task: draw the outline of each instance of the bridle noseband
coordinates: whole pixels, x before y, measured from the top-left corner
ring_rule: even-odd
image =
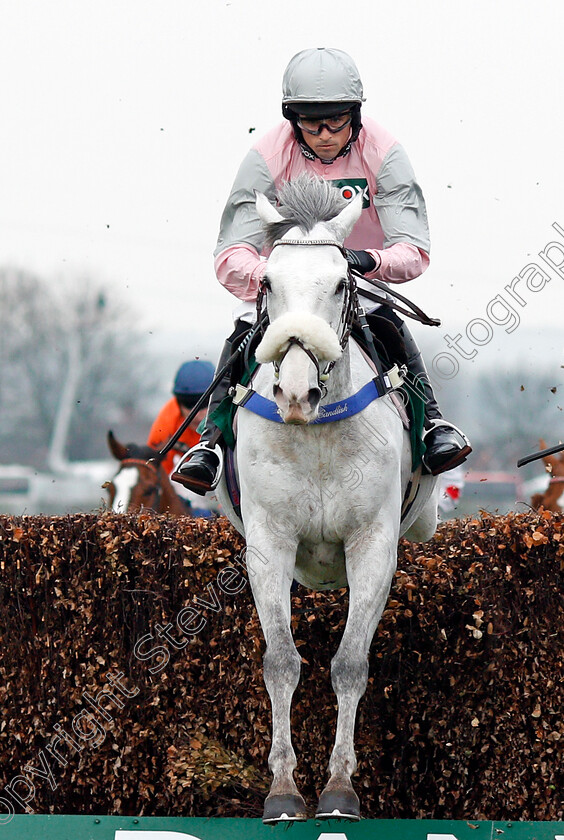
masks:
[[[341,349],[344,350],[348,342],[354,321],[360,310],[356,281],[347,262],[347,275],[344,289],[345,293],[339,323],[336,331]],[[293,345],[299,346],[308,356],[316,367],[319,387],[322,392],[326,391],[325,384],[335,364],[336,360],[329,361],[322,369],[319,360],[311,350],[305,346],[299,337],[290,337],[288,347],[280,360],[273,363],[276,378],[278,378],[280,367],[287,353]],[[273,242],[272,249],[282,245],[323,246],[329,245],[337,248],[346,260],[346,251],[343,245],[334,240],[308,240],[280,239]],[[261,322],[263,307],[267,293],[266,283],[263,277],[260,282],[256,300],[257,314],[257,322]],[[263,325],[263,333],[266,325]]]

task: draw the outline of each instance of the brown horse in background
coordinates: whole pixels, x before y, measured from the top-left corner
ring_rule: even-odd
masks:
[[[176,492],[160,462],[157,451],[147,446],[142,446],[131,443],[123,446],[109,430],[107,438],[110,451],[121,464],[120,468],[114,477],[102,486],[109,491],[109,503],[112,511],[120,513],[151,510],[157,513],[164,513],[174,516],[192,516],[191,512]]]
[[[535,494],[531,497],[531,505],[535,510],[541,507],[552,512],[562,512],[561,499],[564,493],[564,450],[563,453],[544,456],[542,460],[544,461],[546,471],[551,477],[548,486],[544,492]],[[547,446],[544,440],[540,438],[539,442],[541,449],[546,449]]]

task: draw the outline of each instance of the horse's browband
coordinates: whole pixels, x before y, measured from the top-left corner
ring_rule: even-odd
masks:
[[[284,239],[280,239],[273,242],[272,249],[280,245],[296,245],[319,246],[325,246],[330,245],[338,248],[345,257],[345,247],[335,240],[306,240]]]

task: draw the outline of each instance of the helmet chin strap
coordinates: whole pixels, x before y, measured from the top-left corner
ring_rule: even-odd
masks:
[[[312,160],[318,159],[323,163],[327,165],[332,164],[337,158],[346,156],[350,152],[353,140],[349,140],[347,143],[333,159],[323,159],[312,150],[305,142],[297,137],[298,144],[302,153],[307,159]]]

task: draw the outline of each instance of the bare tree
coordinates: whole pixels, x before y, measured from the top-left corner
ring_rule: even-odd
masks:
[[[105,435],[109,423],[127,412],[141,411],[158,384],[158,379],[149,361],[142,336],[135,326],[135,313],[125,310],[108,290],[86,277],[75,277],[57,294],[49,283],[21,269],[2,269],[0,274],[0,407],[3,417],[0,432],[0,455],[3,461],[17,460],[41,465],[47,457],[66,386],[66,397],[72,399],[65,436],[65,457],[83,459],[106,456]],[[69,375],[76,374],[71,393],[69,389]]]

